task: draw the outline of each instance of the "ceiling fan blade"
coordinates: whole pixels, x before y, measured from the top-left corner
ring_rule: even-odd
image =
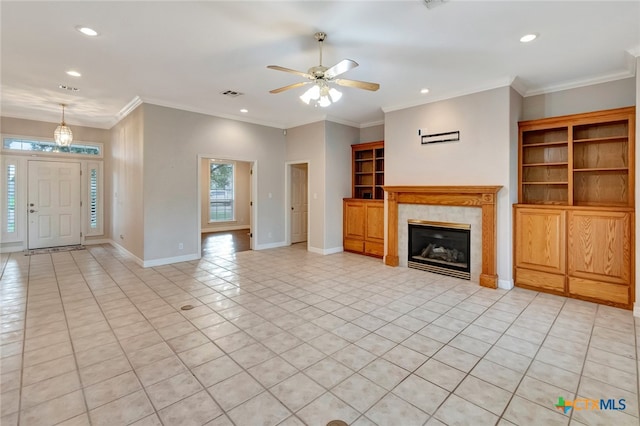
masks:
[[[298,75],[306,78],[313,79],[314,79],[314,77],[307,73],[275,65],[271,65],[267,66],[267,68],[275,70],[282,71]]]
[[[308,81],[306,82],[302,82],[291,84],[286,86],[271,90],[270,93],[275,94],[280,93],[287,90],[303,86],[312,82]]]
[[[367,82],[354,80],[342,79],[335,79],[334,82],[339,85],[348,87],[352,87],[366,90],[375,91],[379,89],[380,85],[377,83]]]
[[[360,64],[352,60],[348,59],[344,59],[338,63],[328,69],[324,73],[324,78],[331,79],[356,67]]]

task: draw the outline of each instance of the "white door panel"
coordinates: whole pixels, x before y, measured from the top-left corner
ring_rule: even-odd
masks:
[[[80,173],[80,163],[66,162],[28,161],[28,168],[28,240],[30,249],[80,244],[81,240]]]

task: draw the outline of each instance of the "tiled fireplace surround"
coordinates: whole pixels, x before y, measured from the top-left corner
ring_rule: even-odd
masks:
[[[416,219],[466,223],[471,225],[471,272],[473,281],[478,281],[482,286],[496,288],[498,281],[497,270],[496,217],[496,195],[502,186],[384,186],[387,197],[387,250],[384,260],[390,266],[407,266],[407,219]]]

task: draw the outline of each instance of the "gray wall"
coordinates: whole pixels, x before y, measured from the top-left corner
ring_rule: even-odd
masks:
[[[498,273],[502,286],[510,286],[512,277],[511,251],[512,228],[511,223],[512,178],[509,173],[513,168],[512,148],[514,135],[511,120],[513,112],[510,106],[512,95],[511,87],[504,87],[474,94],[387,113],[385,119],[385,184],[418,186],[433,185],[503,185],[498,195],[497,211]],[[429,134],[460,130],[460,141],[454,142],[421,145],[417,130],[426,128]]]
[[[330,253],[342,250],[342,199],[351,196],[351,144],[358,143],[359,139],[359,129],[354,127],[327,121],[323,121],[287,129],[287,162],[301,162],[308,161],[309,207],[310,214],[308,240],[308,246],[309,250],[320,253]]]
[[[332,122],[326,122],[326,194],[325,217],[325,241],[324,248],[328,250],[342,249],[343,241],[343,198],[351,197],[352,188],[351,175],[352,162],[351,155],[351,145],[359,142],[359,129],[349,126]]]
[[[325,220],[324,214],[325,208],[325,122],[318,122],[287,129],[286,142],[286,162],[308,162],[308,169],[309,215],[307,244],[309,249],[313,251],[322,252],[324,248]]]
[[[144,216],[143,212],[144,202],[144,187],[143,177],[145,164],[143,156],[144,146],[144,115],[147,107],[142,104],[112,128],[112,147],[111,154],[112,174],[106,176],[111,183],[112,192],[110,193],[111,205],[112,240],[124,248],[140,260],[144,262]]]
[[[213,158],[218,157],[257,162],[257,198],[254,202],[257,210],[257,227],[253,230],[256,247],[284,242],[284,172],[285,142],[282,130],[278,129],[148,104],[144,104],[144,261],[194,255],[198,255],[198,242],[200,238],[200,225],[198,218],[200,200],[197,190],[198,174],[198,156]],[[184,246],[183,250],[177,249],[181,242]]]
[[[360,130],[359,142],[361,143],[378,141],[382,141],[384,138],[384,124],[362,128]]]
[[[636,105],[636,78],[628,78],[619,80],[539,95],[526,97],[523,102],[523,115],[522,120],[528,120],[609,109]]]

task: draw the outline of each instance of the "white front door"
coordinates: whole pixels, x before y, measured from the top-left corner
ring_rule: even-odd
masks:
[[[28,187],[28,248],[31,249],[81,244],[81,206],[80,163],[68,162],[28,161],[28,174],[29,178]]]
[[[291,166],[291,243],[303,242],[307,240],[307,219],[308,215],[307,182],[307,164],[295,164]]]

